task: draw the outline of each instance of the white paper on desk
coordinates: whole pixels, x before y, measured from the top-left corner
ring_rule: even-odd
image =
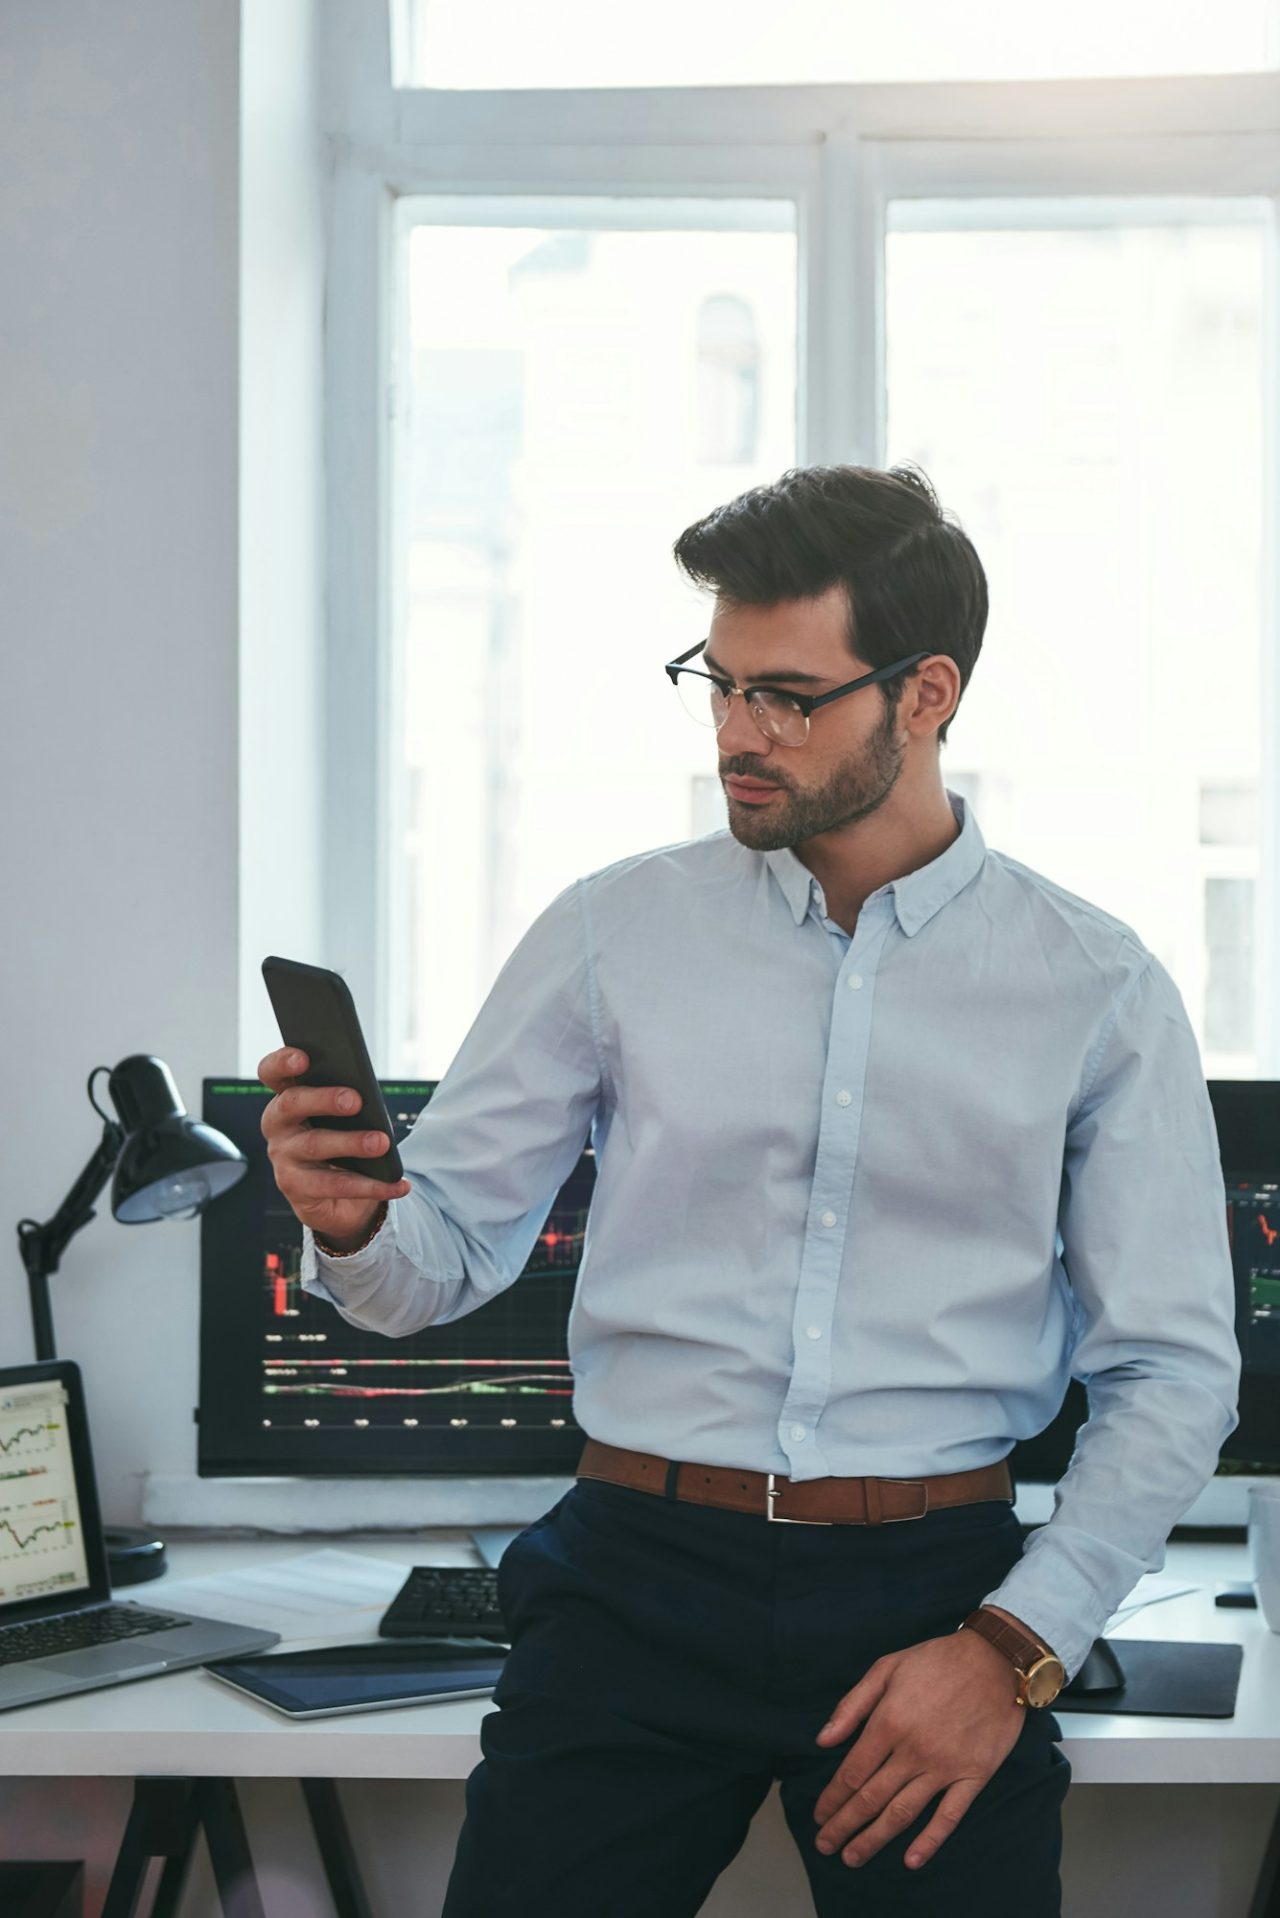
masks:
[[[1195,1584],[1156,1572],[1142,1576],[1122,1605],[1113,1612],[1104,1627],[1104,1632],[1121,1623],[1147,1605],[1195,1591],[1200,1588]]]
[[[370,1632],[406,1578],[410,1565],[338,1549],[322,1549],[259,1565],[180,1580],[157,1590],[154,1601],[222,1621],[276,1631],[284,1643]]]

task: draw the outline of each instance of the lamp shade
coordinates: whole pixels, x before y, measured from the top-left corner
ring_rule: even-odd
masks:
[[[151,1055],[133,1055],[120,1062],[109,1075],[108,1087],[126,1136],[114,1172],[111,1201],[113,1216],[122,1223],[142,1223],[165,1217],[195,1213],[245,1176],[247,1159],[224,1134],[187,1114],[170,1071],[163,1061]]]

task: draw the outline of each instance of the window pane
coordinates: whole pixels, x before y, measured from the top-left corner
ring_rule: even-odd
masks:
[[[617,12],[595,0],[558,0],[552,32],[546,11],[519,0],[413,0],[409,85],[446,88],[626,87],[1141,75],[1249,71],[1276,65],[1275,0],[1163,0],[1163,5],[1118,6],[1111,0],[1076,0],[1070,9],[1028,5],[1026,0],[981,0],[970,6],[951,0],[840,0],[790,0],[786,8],[768,0],[649,0],[640,31],[621,32]]]
[[[1209,878],[1206,882],[1205,913],[1209,967],[1206,989],[1205,1044],[1210,1050],[1223,1055],[1249,1055],[1254,1045],[1253,999],[1253,929],[1255,885],[1253,879]]]
[[[725,825],[714,731],[691,724],[661,667],[705,635],[708,602],[678,573],[670,547],[687,523],[796,461],[796,257],[792,206],[628,206],[625,216],[608,201],[576,205],[574,230],[418,223],[408,230],[405,332],[409,402],[398,422],[396,476],[401,606],[397,751],[405,832],[395,908],[404,991],[393,1015],[400,1044],[392,1070],[430,1078],[443,1073],[503,961],[536,915],[572,878],[631,853]],[[707,404],[708,356],[723,381]]]
[[[1232,781],[1204,786],[1200,796],[1200,835],[1202,844],[1232,846],[1254,846],[1258,838],[1257,789],[1253,782]]]
[[[943,752],[944,780],[954,766],[978,782],[987,841],[1130,924],[1176,978],[1202,1047],[1207,1076],[1247,1076],[1258,1068],[1239,1042],[1257,1029],[1241,998],[1252,989],[1254,886],[1207,886],[1209,873],[1247,880],[1257,873],[1256,808],[1205,801],[1256,784],[1261,760],[1262,366],[1263,215],[1254,202],[1225,210],[1236,217],[1200,222],[1166,203],[1151,223],[1108,224],[1104,205],[895,207],[887,244],[888,456],[917,460],[974,541],[988,575],[992,608],[983,649]],[[1232,851],[1216,844],[1229,817]]]

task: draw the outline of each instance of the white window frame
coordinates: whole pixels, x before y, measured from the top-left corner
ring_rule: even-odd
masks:
[[[325,40],[329,260],[326,303],[328,626],[324,899],[326,949],[351,982],[377,1061],[385,1061],[405,982],[391,861],[402,840],[387,749],[399,678],[393,638],[400,627],[390,452],[398,373],[397,206],[410,196],[529,201],[570,198],[793,199],[798,237],[798,462],[884,464],[884,243],[888,202],[1098,196],[1119,203],[1195,195],[1197,217],[1232,217],[1228,202],[1245,197],[1269,202],[1264,343],[1266,425],[1263,524],[1275,528],[1279,499],[1276,269],[1280,254],[1280,74],[1144,79],[757,88],[480,92],[394,89],[391,39],[404,21],[384,0],[345,0],[345,30]],[[1259,793],[1258,1055],[1260,1076],[1280,1076],[1280,660],[1280,539],[1271,539],[1264,582]]]

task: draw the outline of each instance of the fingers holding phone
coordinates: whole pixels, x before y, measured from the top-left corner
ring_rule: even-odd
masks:
[[[328,1243],[342,1248],[344,1240],[356,1243],[365,1236],[382,1202],[407,1195],[412,1188],[406,1179],[387,1181],[367,1173],[335,1167],[329,1160],[385,1160],[393,1141],[378,1125],[363,1131],[350,1130],[363,1105],[359,1091],[350,1087],[301,1084],[311,1065],[306,1054],[287,1046],[265,1056],[258,1068],[259,1080],[275,1094],[263,1113],[261,1125],[277,1185],[297,1217]],[[337,1123],[326,1127],[326,1117]]]

